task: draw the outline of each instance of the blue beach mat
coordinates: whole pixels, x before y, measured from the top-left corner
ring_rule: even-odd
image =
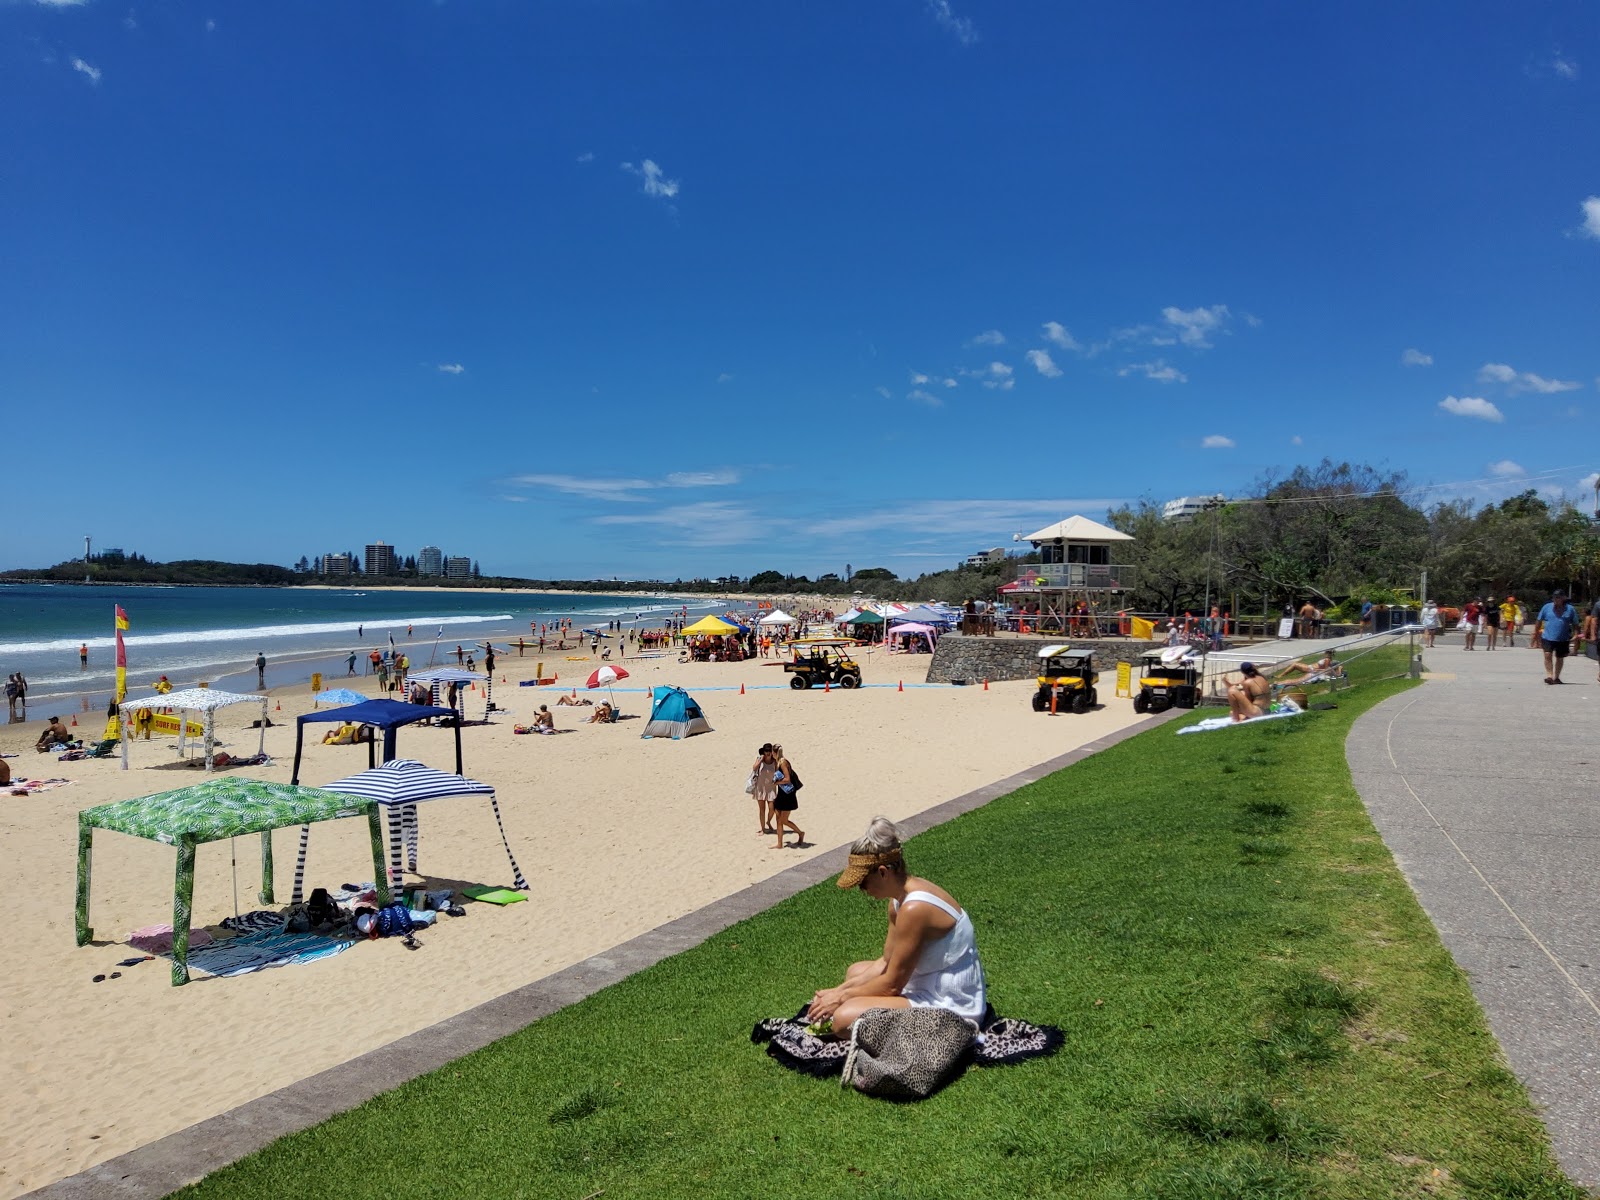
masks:
[[[340,953],[354,945],[354,941],[337,939],[315,934],[263,933],[232,939],[190,951],[187,964],[192,972],[221,977],[242,975],[267,968],[305,963]],[[169,953],[162,956],[171,960]]]

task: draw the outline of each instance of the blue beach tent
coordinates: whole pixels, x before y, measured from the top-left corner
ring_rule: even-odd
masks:
[[[673,686],[658,686],[652,689],[652,704],[650,717],[641,736],[645,738],[667,737],[675,740],[712,730],[700,706],[683,689]]]

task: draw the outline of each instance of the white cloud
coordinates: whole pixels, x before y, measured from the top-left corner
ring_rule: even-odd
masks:
[[[88,63],[81,58],[75,57],[71,59],[71,64],[74,70],[87,76],[92,84],[98,84],[102,76],[102,71]]]
[[[1529,392],[1548,394],[1577,390],[1581,385],[1574,381],[1550,380],[1531,372],[1519,372],[1507,364],[1499,363],[1487,363],[1479,370],[1478,377],[1480,382],[1505,384],[1510,393]]]
[[[1507,459],[1488,464],[1487,470],[1491,475],[1502,478],[1512,478],[1521,477],[1527,473],[1517,462]]]
[[[650,159],[645,159],[638,167],[630,162],[623,162],[620,168],[643,179],[643,191],[647,196],[662,198],[671,198],[677,196],[680,186],[679,181],[668,179],[659,165]]]
[[[914,388],[907,394],[907,398],[932,407],[942,406],[943,402],[941,398],[920,388]]]
[[[1559,77],[1566,80],[1576,80],[1579,76],[1579,69],[1577,63],[1558,52],[1552,58],[1550,65],[1553,72]]]
[[[1184,373],[1167,364],[1161,358],[1149,362],[1132,364],[1123,367],[1118,370],[1119,377],[1127,377],[1131,375],[1142,374],[1145,378],[1162,383],[1185,383],[1188,378]]]
[[[204,24],[204,28],[206,32],[214,32],[218,26],[214,19],[207,19]]]
[[[1237,445],[1234,440],[1224,435],[1214,434],[1203,438],[1201,444],[1203,448],[1233,448]]]
[[[1600,472],[1595,472],[1584,477],[1578,482],[1577,487],[1582,491],[1593,491],[1600,483]]]
[[[658,507],[595,517],[592,522],[598,525],[640,525],[658,527],[653,537],[681,544],[708,546],[727,546],[761,542],[771,537],[775,523],[768,517],[739,501],[708,501],[699,503]]]
[[[1061,519],[1073,513],[1101,512],[1125,502],[1118,499],[1094,498],[1025,500],[1001,499],[926,500],[909,502],[899,507],[869,507],[842,517],[819,519],[802,525],[802,531],[815,536],[826,537],[872,533],[882,530],[909,530],[920,534],[933,530],[942,535],[978,533],[998,539],[1012,532],[1027,532],[1042,523]]]
[[[40,6],[60,8],[82,6],[87,0],[35,0]]]
[[[1034,349],[1027,352],[1025,356],[1040,374],[1048,378],[1056,378],[1062,375],[1061,369],[1054,363],[1050,354],[1046,350]]]
[[[458,376],[465,372],[466,368],[460,363],[440,363],[437,368],[439,372]]]
[[[734,377],[731,373],[723,372],[716,377],[716,382],[720,384],[724,384],[731,381]]]
[[[971,346],[988,345],[997,346],[1006,344],[1006,337],[998,330],[988,330],[974,337],[967,345]]]
[[[948,388],[955,388],[959,385],[954,378],[945,377],[940,380],[942,386]]]
[[[887,400],[892,398],[892,392],[886,387],[878,386],[873,389],[878,395]]]
[[[1400,357],[1400,361],[1403,366],[1415,366],[1424,367],[1433,365],[1433,359],[1431,355],[1414,348],[1406,348]]]
[[[642,502],[647,498],[636,493],[668,488],[691,488],[732,485],[740,480],[739,472],[730,468],[707,471],[671,473],[660,479],[617,477],[586,477],[563,474],[526,474],[513,477],[505,482],[512,486],[544,488],[589,499],[616,502]]]
[[[1483,398],[1448,396],[1438,404],[1441,409],[1454,415],[1479,419],[1495,422],[1503,422],[1504,418],[1502,413],[1494,404]]]
[[[578,155],[576,159],[577,162],[583,164],[589,163],[594,161],[595,156],[593,152],[586,151]]]
[[[1229,309],[1225,304],[1185,310],[1170,305],[1162,310],[1163,320],[1175,330],[1178,340],[1187,346],[1199,349],[1208,348],[1212,345],[1211,336],[1223,330],[1230,316]]]
[[[1303,438],[1299,435],[1294,435],[1291,439],[1291,445],[1299,446],[1303,444]]]
[[[122,19],[122,23],[125,28],[131,31],[138,29],[138,23],[134,11],[130,9],[126,16]]]
[[[930,377],[924,373],[913,371],[910,374],[910,383],[914,386],[922,386],[930,383]]]
[[[1044,335],[1047,340],[1063,349],[1075,352],[1081,352],[1083,348],[1064,326],[1055,321],[1048,321],[1043,324]]]
[[[1600,196],[1590,196],[1583,201],[1581,205],[1583,220],[1582,232],[1588,237],[1600,240]]]
[[[980,39],[970,19],[956,15],[950,0],[927,0],[927,9],[939,26],[954,36],[961,45],[971,45]]]
[[[1005,363],[994,361],[989,364],[987,371],[989,377],[983,380],[983,386],[991,389],[1010,390],[1014,387],[1013,368]]]

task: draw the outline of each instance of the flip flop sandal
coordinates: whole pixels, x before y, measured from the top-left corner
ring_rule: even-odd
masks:
[[[92,977],[92,982],[98,983],[105,980],[106,976],[103,974],[98,974]]]

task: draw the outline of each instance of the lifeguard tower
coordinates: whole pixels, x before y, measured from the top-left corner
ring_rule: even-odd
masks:
[[[1033,631],[1092,637],[1099,633],[1118,633],[1123,594],[1133,586],[1135,570],[1132,566],[1113,562],[1118,544],[1135,540],[1129,535],[1079,515],[1015,539],[1029,541],[1040,554],[1041,562],[1018,564],[1017,580],[1000,588],[1001,600],[1036,610],[1026,622]]]

